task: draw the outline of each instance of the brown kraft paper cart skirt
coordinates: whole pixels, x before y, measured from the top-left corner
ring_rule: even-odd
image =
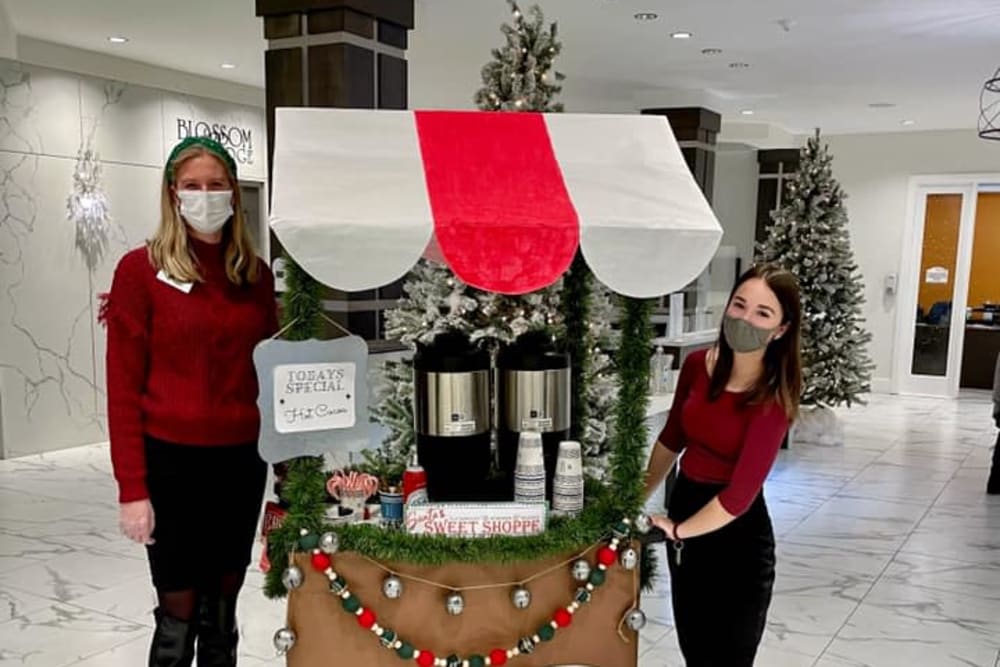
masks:
[[[494,648],[510,649],[522,636],[530,636],[560,608],[570,604],[579,584],[572,579],[568,565],[528,584],[533,599],[527,610],[518,610],[512,605],[509,588],[464,591],[465,612],[457,617],[448,616],[444,606],[448,591],[405,579],[402,598],[390,601],[380,591],[386,572],[355,553],[345,552],[333,555],[333,569],[344,578],[363,606],[375,612],[379,626],[391,629],[416,648],[431,650],[439,659],[453,653],[465,658],[476,653],[485,656]],[[311,568],[308,554],[297,554],[297,564],[306,574],[304,586],[288,595],[288,625],[297,635],[296,643],[287,656],[288,667],[318,667],[336,664],[375,667],[397,667],[414,661],[402,661],[395,652],[382,647],[377,636],[359,625],[356,616],[343,611],[340,598],[329,591],[327,577]],[[519,656],[510,662],[511,667],[547,667],[551,665],[586,665],[596,667],[634,667],[637,663],[638,635],[622,624],[625,642],[618,633],[620,619],[634,604],[636,572],[625,571],[617,564],[609,568],[606,584],[595,589],[592,601],[580,607],[569,627],[558,630],[552,642],[542,642],[532,654]],[[399,573],[456,586],[468,586],[520,580],[575,556],[571,553],[560,557],[502,565],[451,563],[439,567],[391,563],[384,564]]]

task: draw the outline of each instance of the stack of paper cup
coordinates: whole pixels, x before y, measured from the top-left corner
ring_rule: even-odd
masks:
[[[581,444],[575,441],[564,441],[559,444],[556,471],[554,478],[552,508],[555,511],[563,514],[576,515],[582,511],[584,499],[584,488]]]
[[[540,433],[534,432],[524,432],[520,433],[514,478],[514,501],[519,502],[545,502],[545,473],[542,438]]]

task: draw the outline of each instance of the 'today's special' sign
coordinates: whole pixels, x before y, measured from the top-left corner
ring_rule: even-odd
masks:
[[[368,419],[369,388],[367,384],[369,348],[363,339],[352,335],[328,340],[306,340],[302,341],[264,340],[256,346],[253,357],[259,386],[258,403],[261,417],[258,447],[261,456],[267,463],[278,463],[300,457],[353,452],[370,447],[372,431]]]
[[[289,433],[349,428],[356,424],[355,398],[356,394],[356,364],[344,363],[292,364],[274,366],[274,416],[275,430],[279,433]]]

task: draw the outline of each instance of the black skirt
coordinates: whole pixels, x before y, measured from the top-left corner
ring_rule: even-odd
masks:
[[[249,564],[266,482],[267,467],[258,455],[256,443],[209,447],[174,444],[148,437],[145,441],[147,484],[154,513],[154,544],[147,548],[153,582],[158,591],[207,590],[218,585],[224,574],[244,572]]]
[[[672,600],[677,636],[687,667],[751,667],[764,631],[775,578],[775,545],[772,525],[762,492],[745,513],[720,530],[703,536],[684,540],[678,564],[676,546],[667,542],[667,554],[671,576]],[[669,517],[677,523],[688,519],[719,493],[724,486],[695,482],[681,473],[677,478],[670,500]]]

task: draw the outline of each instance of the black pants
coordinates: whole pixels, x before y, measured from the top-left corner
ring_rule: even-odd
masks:
[[[666,543],[671,578],[673,611],[678,639],[687,667],[751,667],[764,631],[775,577],[775,547],[773,531],[763,494],[760,494],[747,512],[722,529],[700,537],[684,540],[680,564],[676,561],[676,550],[671,542]],[[676,522],[684,521],[698,511],[722,490],[723,486],[699,483],[687,478],[682,472],[677,478],[671,496],[668,515]]]
[[[267,469],[257,452],[256,443],[216,447],[189,446],[170,443],[147,437],[145,445],[148,489],[154,512],[154,544],[147,548],[153,582],[159,592],[212,589],[226,575],[245,572],[249,564],[265,487]]]

